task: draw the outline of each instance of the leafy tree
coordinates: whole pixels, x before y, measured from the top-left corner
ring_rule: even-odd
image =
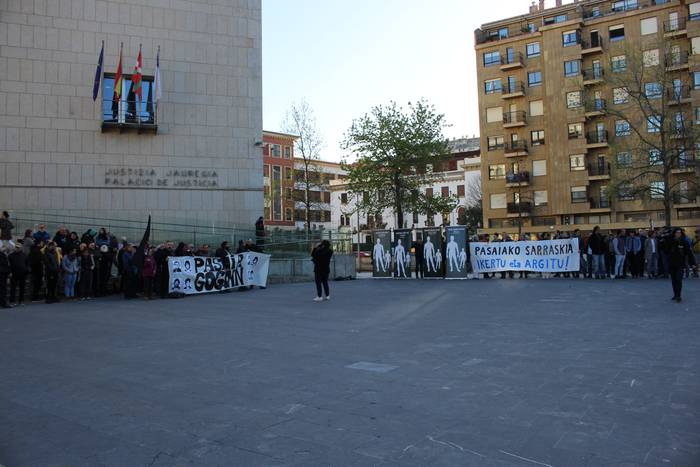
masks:
[[[397,226],[404,227],[404,214],[408,212],[430,215],[436,213],[450,212],[458,204],[455,197],[428,196],[424,188],[441,179],[440,175],[433,171],[433,167],[438,167],[450,154],[443,131],[446,126],[444,115],[436,113],[434,107],[421,100],[414,104],[409,102],[407,112],[393,101],[387,106],[377,106],[362,118],[354,120],[342,143],[343,149],[351,151],[358,157],[354,163],[343,162],[343,166],[348,172],[347,182],[349,195],[356,200],[362,212],[381,213],[385,208],[393,211],[397,217]]]
[[[614,90],[612,103],[597,102],[598,107],[603,107],[606,115],[615,117],[615,131],[611,146],[616,157],[611,177],[611,190],[621,199],[637,198],[663,204],[666,225],[670,226],[673,201],[681,197],[695,197],[698,183],[697,166],[694,153],[700,142],[700,131],[693,121],[688,74],[683,65],[688,60],[687,53],[670,41],[663,39],[653,44],[646,44],[643,51],[638,47],[628,46],[624,48],[625,62],[611,61],[605,79]]]
[[[311,229],[311,211],[320,209],[322,200],[317,200],[312,197],[312,193],[319,191],[323,188],[323,181],[321,175],[321,169],[318,163],[323,145],[323,140],[317,128],[313,110],[305,99],[297,103],[293,103],[286,115],[282,126],[285,132],[298,136],[295,145],[295,157],[301,159],[301,169],[295,168],[295,188],[293,192],[293,201],[302,203],[305,210],[305,229],[308,233]]]

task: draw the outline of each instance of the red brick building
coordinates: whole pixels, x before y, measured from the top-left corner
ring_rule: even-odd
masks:
[[[263,131],[263,159],[264,193],[265,204],[264,211],[264,218],[266,226],[294,228],[295,224],[294,219],[294,202],[293,198],[294,186],[294,143],[298,136],[268,131]]]

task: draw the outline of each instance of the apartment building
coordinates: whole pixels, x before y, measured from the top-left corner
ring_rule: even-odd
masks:
[[[353,233],[353,242],[371,243],[372,230],[383,228],[390,229],[460,224],[465,207],[471,201],[469,185],[478,183],[481,167],[479,137],[453,139],[448,144],[452,155],[439,166],[433,169],[439,174],[438,180],[421,188],[429,195],[446,197],[455,196],[459,199],[457,205],[450,213],[437,213],[431,216],[415,213],[404,213],[404,226],[398,226],[395,213],[387,208],[379,216],[358,212],[356,203],[348,193],[346,183],[341,179],[330,182],[330,202],[332,223],[331,228],[338,231]]]
[[[309,218],[312,229],[328,229],[332,227],[331,191],[331,184],[345,179],[347,173],[342,168],[340,163],[321,160],[314,160],[309,165],[309,204],[305,203],[306,195],[305,166],[302,158],[296,158],[294,162],[295,168],[295,189],[294,193],[295,207],[295,226],[300,229],[305,228],[307,216],[307,206],[309,210]]]
[[[657,197],[637,197],[615,194],[609,189],[619,162],[627,155],[618,152],[616,138],[626,137],[630,132],[629,124],[615,119],[606,109],[624,99],[621,90],[609,84],[609,76],[627,67],[625,52],[633,44],[659,66],[664,66],[678,84],[678,113],[697,121],[700,114],[700,2],[651,0],[582,0],[564,5],[558,0],[552,8],[545,8],[544,0],[532,5],[527,14],[482,25],[475,33],[482,156],[482,180],[484,200],[484,231],[490,233],[503,230],[516,231],[519,227],[529,232],[582,229],[587,230],[598,224],[605,229],[644,227],[664,224],[663,202]],[[696,164],[674,168],[672,176],[679,182],[671,216],[672,225],[691,226],[700,224],[700,207],[695,186],[698,178]],[[667,56],[652,46],[662,41],[671,44],[672,56]]]
[[[269,131],[263,131],[263,175],[264,197],[264,216],[265,224],[272,227],[285,228],[295,228],[294,216],[295,204],[293,195],[295,186],[294,177],[294,145],[299,136]]]

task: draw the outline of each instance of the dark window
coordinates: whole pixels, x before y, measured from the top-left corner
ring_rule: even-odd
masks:
[[[541,71],[534,71],[532,72],[528,72],[528,86],[532,87],[534,86],[538,86],[542,84],[542,80]]]
[[[342,193],[341,196],[341,203],[343,204],[347,204],[348,202],[348,197],[347,193]]]
[[[609,30],[609,38],[611,42],[622,40],[624,39],[625,35],[624,26],[616,26],[614,27],[610,27]]]
[[[492,65],[500,64],[500,52],[498,51],[495,51],[491,52],[487,52],[483,54],[483,63],[485,67],[494,66]]]
[[[526,54],[528,58],[531,57],[535,57],[540,56],[540,43],[538,42],[533,42],[535,43],[530,43],[526,45]]]
[[[566,77],[577,76],[580,72],[580,60],[572,60],[570,61],[564,61],[564,73]]]
[[[117,101],[113,101],[114,93],[114,74],[105,74],[103,81],[103,121],[110,123],[123,123],[156,124],[156,104],[154,101],[153,76],[142,76],[142,85],[141,83],[142,95],[140,100],[134,92],[131,81],[131,75],[122,75],[122,86],[120,99]]]
[[[441,187],[441,194],[443,198],[446,198],[450,196],[449,189],[449,187]]]
[[[463,185],[458,185],[457,188],[457,195],[461,197],[464,197],[465,195],[465,186]]]
[[[541,145],[545,143],[545,135],[544,130],[536,130],[530,132],[531,134],[531,145],[535,146],[537,145]]]
[[[501,92],[502,86],[501,79],[494,79],[490,80],[486,80],[484,85],[485,87],[485,94],[492,94],[494,93]]]
[[[575,31],[569,31],[562,33],[563,46],[566,47],[577,45],[581,41],[579,40],[580,36],[579,31],[573,30]]]

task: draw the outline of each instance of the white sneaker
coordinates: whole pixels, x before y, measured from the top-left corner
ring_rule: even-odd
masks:
[[[324,300],[330,300],[330,295],[328,295],[324,297]]]
[[[318,302],[324,301],[323,300],[323,298],[321,297],[317,297],[313,299],[313,301]]]

